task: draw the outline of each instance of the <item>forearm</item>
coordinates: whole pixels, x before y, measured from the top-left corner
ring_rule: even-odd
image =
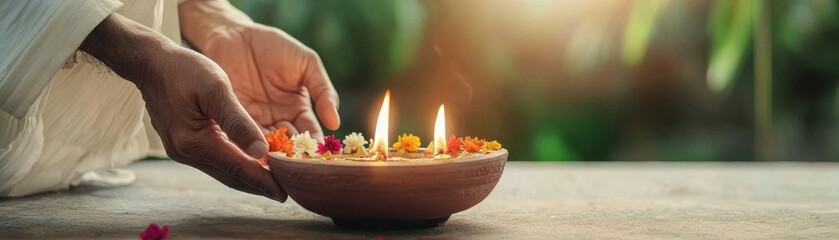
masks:
[[[81,50],[96,58],[123,78],[138,84],[154,72],[155,58],[160,56],[179,47],[173,42],[156,32],[142,25],[115,13],[110,15],[104,20],[88,35],[80,46]]]
[[[210,39],[216,35],[228,33],[230,31],[240,31],[243,26],[253,24],[253,21],[245,14],[233,6],[226,0],[189,0],[179,5],[179,15],[182,35],[192,44],[200,50],[204,49]]]

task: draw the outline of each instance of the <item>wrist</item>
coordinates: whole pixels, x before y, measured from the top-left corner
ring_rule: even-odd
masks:
[[[245,14],[233,6],[226,0],[194,0],[187,1],[179,5],[179,14],[182,36],[200,51],[204,51],[214,38],[239,35],[255,23]]]
[[[178,48],[176,44],[158,33],[142,25],[132,21],[118,14],[112,14],[100,23],[85,39],[80,47],[81,50],[96,58],[124,79],[131,81],[136,85],[140,85],[156,71],[153,64],[157,64],[159,58]]]

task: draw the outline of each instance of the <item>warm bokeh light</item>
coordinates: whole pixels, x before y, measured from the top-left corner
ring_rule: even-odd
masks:
[[[570,0],[463,0],[459,1],[437,0],[353,1],[309,0],[304,3],[289,0],[261,1],[235,0],[231,1],[262,24],[277,26],[318,52],[341,98],[341,127],[335,134],[346,134],[358,128],[372,133],[377,113],[370,103],[380,101],[380,92],[387,88],[401,93],[393,98],[389,131],[403,133],[429,132],[435,119],[430,116],[443,102],[449,134],[453,132],[503,139],[513,161],[636,160],[712,161],[721,160],[816,160],[839,159],[839,86],[838,54],[831,49],[839,49],[839,5],[838,1]]]

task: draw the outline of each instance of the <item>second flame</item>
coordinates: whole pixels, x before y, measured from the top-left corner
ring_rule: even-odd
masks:
[[[434,137],[430,147],[433,155],[443,154],[447,152],[446,134],[445,113],[445,109],[443,104],[440,105],[436,118],[434,130]]]
[[[377,119],[374,138],[371,144],[369,153],[373,160],[386,160],[389,156],[388,140],[389,118],[389,111],[390,91],[388,90],[384,97],[380,111]],[[426,151],[434,156],[447,153],[446,133],[445,112],[445,108],[443,104],[441,104],[438,110],[435,122],[434,131],[434,137]]]

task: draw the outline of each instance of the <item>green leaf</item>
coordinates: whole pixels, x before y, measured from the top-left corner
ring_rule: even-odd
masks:
[[[631,65],[637,65],[643,59],[655,25],[655,21],[660,11],[666,4],[668,0],[639,0],[634,3],[633,8],[630,14],[628,24],[624,34],[622,55],[624,63]]]
[[[712,42],[711,51],[707,73],[707,83],[709,88],[715,92],[721,92],[725,90],[730,86],[733,79],[751,42],[753,23],[753,12],[755,5],[755,0],[742,0],[738,1],[718,0],[715,3],[711,17],[710,28]]]

